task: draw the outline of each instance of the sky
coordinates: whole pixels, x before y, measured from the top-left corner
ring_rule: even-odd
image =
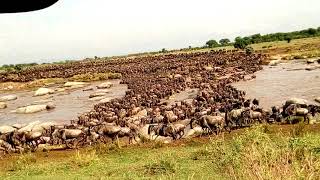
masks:
[[[283,32],[299,30],[312,27],[320,27],[320,0],[241,0],[151,0],[59,0],[55,5],[43,10],[24,13],[0,14],[0,64],[9,64],[39,62],[50,62],[64,60],[76,60],[96,56],[101,57],[151,51],[157,51],[163,48],[170,49],[178,49],[190,46],[203,46],[208,39],[215,39],[228,38],[233,39],[237,36],[242,36],[257,33],[265,34],[275,32]]]

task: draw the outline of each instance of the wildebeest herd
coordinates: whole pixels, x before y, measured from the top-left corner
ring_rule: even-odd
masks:
[[[104,142],[109,138],[115,140],[121,137],[129,137],[129,143],[148,134],[159,136],[170,137],[174,140],[184,137],[186,128],[202,127],[203,132],[218,134],[223,131],[230,131],[238,128],[250,126],[257,123],[265,123],[282,122],[292,116],[303,116],[306,121],[320,111],[319,107],[315,105],[309,105],[299,99],[288,100],[281,111],[279,107],[272,107],[271,111],[260,108],[258,99],[245,99],[245,92],[238,90],[229,84],[233,82],[255,77],[253,73],[262,69],[261,63],[268,57],[263,54],[247,54],[243,52],[232,52],[220,50],[221,51],[160,55],[162,56],[142,57],[112,60],[103,60],[76,62],[63,65],[51,65],[31,67],[19,72],[11,72],[0,74],[0,81],[15,81],[24,82],[42,78],[66,78],[78,74],[92,72],[113,72],[122,74],[122,83],[127,84],[128,90],[123,98],[114,99],[109,102],[96,104],[90,112],[80,115],[77,120],[72,120],[70,124],[59,126],[54,125],[43,127],[36,131],[22,131],[17,127],[9,133],[0,134],[0,141],[1,149],[5,152],[20,152],[28,149],[35,150],[39,144],[64,144],[68,147],[72,148]],[[192,88],[200,90],[195,98],[186,99],[172,103],[163,100],[167,99],[176,94]],[[143,133],[145,127],[148,132]]]

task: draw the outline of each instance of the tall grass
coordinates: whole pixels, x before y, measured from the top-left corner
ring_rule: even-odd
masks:
[[[248,130],[243,134],[234,138],[230,141],[218,140],[214,141],[204,149],[203,149],[196,153],[198,159],[212,160],[213,166],[217,172],[224,172],[223,176],[233,179],[275,179],[320,178],[320,150],[319,152],[320,142],[319,135],[315,136],[310,134],[302,135],[302,126],[297,126],[293,132],[292,136],[285,136],[281,133],[273,135],[268,134],[262,126]]]

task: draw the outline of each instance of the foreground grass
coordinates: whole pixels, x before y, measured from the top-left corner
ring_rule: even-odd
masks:
[[[193,140],[188,140],[181,143],[173,145],[154,144],[150,146],[142,145],[118,149],[110,145],[102,145],[70,153],[66,158],[57,158],[48,154],[47,158],[41,160],[34,154],[27,154],[18,156],[15,160],[2,167],[1,179],[306,179],[320,179],[320,133],[316,132],[312,132],[306,133],[304,125],[297,125],[288,133],[284,133],[280,130],[276,131],[269,126],[259,126],[245,130],[237,135],[216,137],[205,143]]]

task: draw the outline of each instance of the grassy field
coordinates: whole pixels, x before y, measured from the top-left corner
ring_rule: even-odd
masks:
[[[296,39],[292,40],[289,44],[287,41],[283,41],[267,42],[254,44],[250,45],[255,51],[258,51],[269,54],[272,58],[272,56],[277,56],[282,58],[285,59],[305,58],[320,57],[320,37],[313,37],[315,38],[310,38]],[[181,52],[203,52],[213,50],[225,49],[230,50],[234,49],[234,47],[232,46],[225,46],[227,47],[209,48],[197,50],[192,50],[189,51],[187,50]],[[179,53],[182,51],[177,51],[174,53]]]
[[[47,86],[45,85],[52,84],[62,84],[68,81],[80,81],[85,82],[102,81],[112,79],[120,79],[122,74],[118,73],[85,73],[87,74],[83,74],[75,75],[72,77],[66,79],[60,78],[52,78],[35,80],[33,81],[24,83],[20,82],[6,82],[0,83],[0,92],[4,91],[19,90],[34,90],[40,87]],[[11,88],[7,87],[11,86]]]
[[[320,138],[319,125],[307,125],[299,124],[292,126],[279,126],[261,125],[248,129],[244,129],[216,137],[206,138],[200,138],[181,140],[171,144],[149,143],[124,147],[119,149],[111,145],[102,145],[84,149],[78,151],[48,152],[43,152],[10,157],[6,157],[0,161],[0,178],[3,179],[320,179]]]

